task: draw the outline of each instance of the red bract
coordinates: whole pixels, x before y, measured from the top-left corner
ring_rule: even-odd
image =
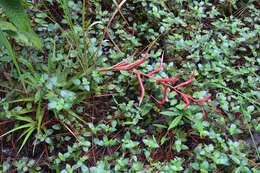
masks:
[[[153,76],[158,73],[163,69],[163,59],[164,55],[162,54],[160,61],[160,66],[151,72],[147,74],[144,73],[139,71],[132,71],[136,68],[143,64],[148,57],[148,54],[149,48],[146,53],[144,57],[137,61],[131,64],[128,64],[131,62],[125,60],[111,67],[98,69],[98,71],[102,72],[107,71],[119,71],[124,70],[130,72],[130,74],[132,74],[136,75],[140,89],[141,93],[139,104],[139,106],[142,102],[144,98],[145,94],[145,90],[142,79],[142,76],[156,81],[158,85],[162,85],[163,89],[163,96],[162,100],[159,100],[155,99],[156,102],[160,105],[162,105],[166,103],[167,99],[167,89],[170,88],[170,92],[174,91],[179,95],[180,95],[183,100],[185,103],[185,108],[189,106],[191,101],[195,102],[196,103],[207,102],[211,97],[202,98],[196,99],[191,96],[188,95],[183,93],[184,92],[179,91],[179,89],[188,85],[192,83],[195,79],[193,72],[188,80],[173,86],[173,84],[179,80],[179,76],[178,76],[171,78],[154,78]]]

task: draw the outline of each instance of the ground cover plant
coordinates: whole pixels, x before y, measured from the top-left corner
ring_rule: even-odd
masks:
[[[259,12],[260,3],[255,0],[206,0],[202,1],[180,0],[59,0],[39,0],[35,1],[19,0],[0,0],[0,166],[0,172],[59,172],[66,173],[79,172],[88,173],[123,172],[157,172],[162,173],[185,172],[213,172],[258,173],[260,169],[260,123],[259,109],[260,105],[259,50]]]

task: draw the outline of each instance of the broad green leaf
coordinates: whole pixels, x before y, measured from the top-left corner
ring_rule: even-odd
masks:
[[[140,143],[135,141],[129,140],[128,139],[125,143],[124,145],[123,143],[123,147],[129,149],[131,149],[137,147],[139,144]]]
[[[169,138],[165,135],[161,138],[160,143],[162,146]]]
[[[159,146],[156,141],[155,136],[154,138],[154,135],[152,139],[143,139],[144,144],[148,146],[150,148],[159,148]]]
[[[2,165],[3,171],[4,172],[8,172],[8,171],[11,166],[8,162],[9,161],[4,161]]]
[[[12,23],[0,20],[0,29],[3,31],[10,31],[17,32],[17,29]]]
[[[42,48],[42,44],[40,39],[37,35],[32,29],[30,25],[30,21],[22,5],[22,4],[21,0],[0,0],[0,7],[2,7],[4,11],[4,12],[9,19],[16,27],[20,33],[25,35],[37,49],[41,49]]]
[[[137,172],[138,171],[139,171],[143,168],[144,164],[145,163],[139,162],[135,162],[134,164],[133,162],[132,169]]]
[[[169,130],[176,127],[176,125],[177,127],[180,122],[182,118],[182,116],[179,116],[175,118],[171,123],[168,128],[168,130]]]
[[[26,34],[23,33],[18,31],[19,32],[17,32],[13,35],[11,36],[17,41],[15,42],[22,43],[27,46],[31,46],[30,38],[28,38]]]

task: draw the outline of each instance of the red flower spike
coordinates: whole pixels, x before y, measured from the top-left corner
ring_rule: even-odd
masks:
[[[152,96],[159,105],[163,105],[167,100],[167,90],[169,87],[170,91],[170,92],[174,90],[175,92],[179,94],[184,101],[185,103],[185,109],[189,106],[191,101],[195,102],[198,106],[200,102],[206,102],[211,99],[211,96],[203,98],[196,99],[191,96],[189,96],[179,91],[179,88],[184,87],[187,85],[191,84],[195,78],[193,72],[192,74],[188,80],[179,84],[175,86],[170,85],[169,83],[173,84],[174,83],[178,80],[179,80],[179,76],[172,78],[152,78],[155,74],[161,72],[159,71],[163,69],[163,62],[164,54],[162,54],[160,61],[160,66],[151,72],[147,74],[138,71],[132,70],[142,64],[143,64],[148,57],[149,48],[146,52],[144,57],[137,61],[129,65],[130,61],[124,60],[111,67],[98,69],[98,71],[102,72],[107,71],[118,71],[125,70],[129,72],[133,72],[130,74],[135,74],[137,78],[138,82],[141,92],[139,103],[140,106],[145,96],[145,90],[142,79],[142,76],[152,79],[156,81],[163,86],[163,97],[160,101],[156,99]],[[203,110],[203,113],[205,113],[205,110]],[[214,111],[219,113],[218,111],[214,110]]]
[[[139,66],[145,62],[146,58],[145,57],[140,60],[132,64],[127,67],[127,71],[128,69],[129,71]]]
[[[153,97],[155,100],[159,105],[163,105],[167,100],[167,89],[168,87],[164,85],[163,86],[163,99],[161,100],[160,101]]]
[[[180,89],[178,88],[183,87],[192,83],[193,81],[194,79],[195,81],[195,78],[193,74],[192,74],[190,78],[190,79],[175,86],[174,85],[174,89]]]
[[[114,68],[125,66],[128,66],[129,62],[127,61],[123,61],[120,63],[115,65]]]
[[[146,75],[149,77],[153,77],[153,75],[160,72],[161,68],[162,67],[158,67],[158,68],[151,72]]]
[[[141,94],[140,98],[139,105],[140,106],[144,97],[145,93],[145,91],[141,77],[141,73],[139,72],[134,72],[136,75],[138,80],[139,86],[141,90]]]
[[[183,93],[179,92],[181,97],[182,97],[186,104],[185,103],[185,108],[186,108],[190,105],[190,101],[187,95]]]
[[[211,99],[211,96],[201,98],[197,99],[196,99],[191,96],[188,97],[194,102],[198,103],[202,102],[206,102]]]
[[[128,65],[121,65],[116,67],[115,66],[114,70],[119,71],[123,70],[127,70]]]
[[[162,56],[160,60],[160,68],[163,68],[163,63],[164,57],[164,53],[163,51]]]
[[[111,67],[107,68],[102,68],[98,69],[99,72],[112,71],[116,70],[117,71],[124,69],[122,68],[125,67],[125,69],[123,70],[125,70],[129,63],[129,61],[125,60],[122,61],[116,64]]]
[[[162,105],[168,100],[167,97],[167,88],[169,87],[163,86],[163,96],[164,96],[160,103],[158,103]]]
[[[99,68],[98,71],[101,72],[111,71],[113,69],[111,68]]]
[[[176,77],[174,78],[155,78],[156,81],[163,83],[168,82],[172,83],[176,82],[179,78],[180,77]]]
[[[160,62],[160,66],[153,71],[147,74],[148,77],[153,77],[154,74],[159,73],[163,68],[163,64],[164,54],[163,52]]]

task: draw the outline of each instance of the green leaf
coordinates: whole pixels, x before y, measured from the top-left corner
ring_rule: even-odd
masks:
[[[171,123],[168,128],[168,130],[169,130],[176,127],[176,125],[177,127],[180,122],[182,118],[182,116],[179,116],[175,118]]]
[[[29,123],[27,124],[31,126],[26,129],[28,130],[24,130],[22,134],[21,134],[17,140],[17,142],[30,131],[31,128],[35,128],[35,125],[33,123]]]
[[[19,154],[21,150],[25,144],[28,140],[32,133],[33,133],[35,129],[36,128],[32,127],[28,129],[27,134],[24,139],[22,144],[18,151]]]
[[[13,132],[24,128],[28,128],[31,127],[31,123],[29,123],[27,124],[21,125],[15,128],[14,128],[11,130],[1,135],[0,138],[1,138]]]
[[[140,162],[135,162],[134,164],[133,162],[132,168],[134,171],[138,171],[142,169],[144,164]]]
[[[0,7],[2,7],[4,11],[4,12],[11,22],[17,27],[18,31],[26,36],[37,49],[41,49],[42,48],[42,44],[40,39],[37,35],[32,29],[30,25],[30,21],[22,5],[21,0],[0,0]]]
[[[163,111],[165,112],[160,112],[160,114],[168,116],[174,116],[178,115],[178,113],[173,111]]]
[[[24,34],[20,32],[16,32],[14,35],[10,35],[17,41],[15,42],[22,43],[27,46],[31,46],[31,43],[29,38]]]
[[[14,64],[19,74],[21,74],[20,68],[17,62],[16,56],[13,50],[11,45],[7,39],[7,38],[4,33],[0,30],[0,46],[2,46],[6,48],[7,50],[8,55],[11,57]]]
[[[11,165],[6,161],[4,161],[2,165],[3,169],[3,172],[8,172],[9,168],[10,170]]]
[[[154,135],[152,139],[143,139],[144,144],[148,146],[150,148],[154,149],[155,148],[159,148],[159,146],[156,141],[155,136],[154,138]]]
[[[39,134],[41,129],[42,121],[44,116],[44,112],[41,108],[41,101],[39,101],[36,112],[36,116],[37,126],[37,134]]]
[[[165,128],[166,130],[167,126],[160,124],[153,124],[153,126],[160,128]]]
[[[126,144],[123,144],[123,147],[129,149],[131,149],[137,147],[139,144],[139,142],[134,141],[130,140],[126,140],[128,141],[124,143]]]
[[[31,117],[25,116],[16,115],[15,118],[16,120],[23,121],[31,123],[34,123],[34,121]]]
[[[12,23],[0,20],[0,27],[2,31],[10,31],[17,32],[17,29]]]
[[[77,119],[85,124],[87,124],[85,120],[84,120],[78,115],[71,110],[67,110],[68,113]]]

